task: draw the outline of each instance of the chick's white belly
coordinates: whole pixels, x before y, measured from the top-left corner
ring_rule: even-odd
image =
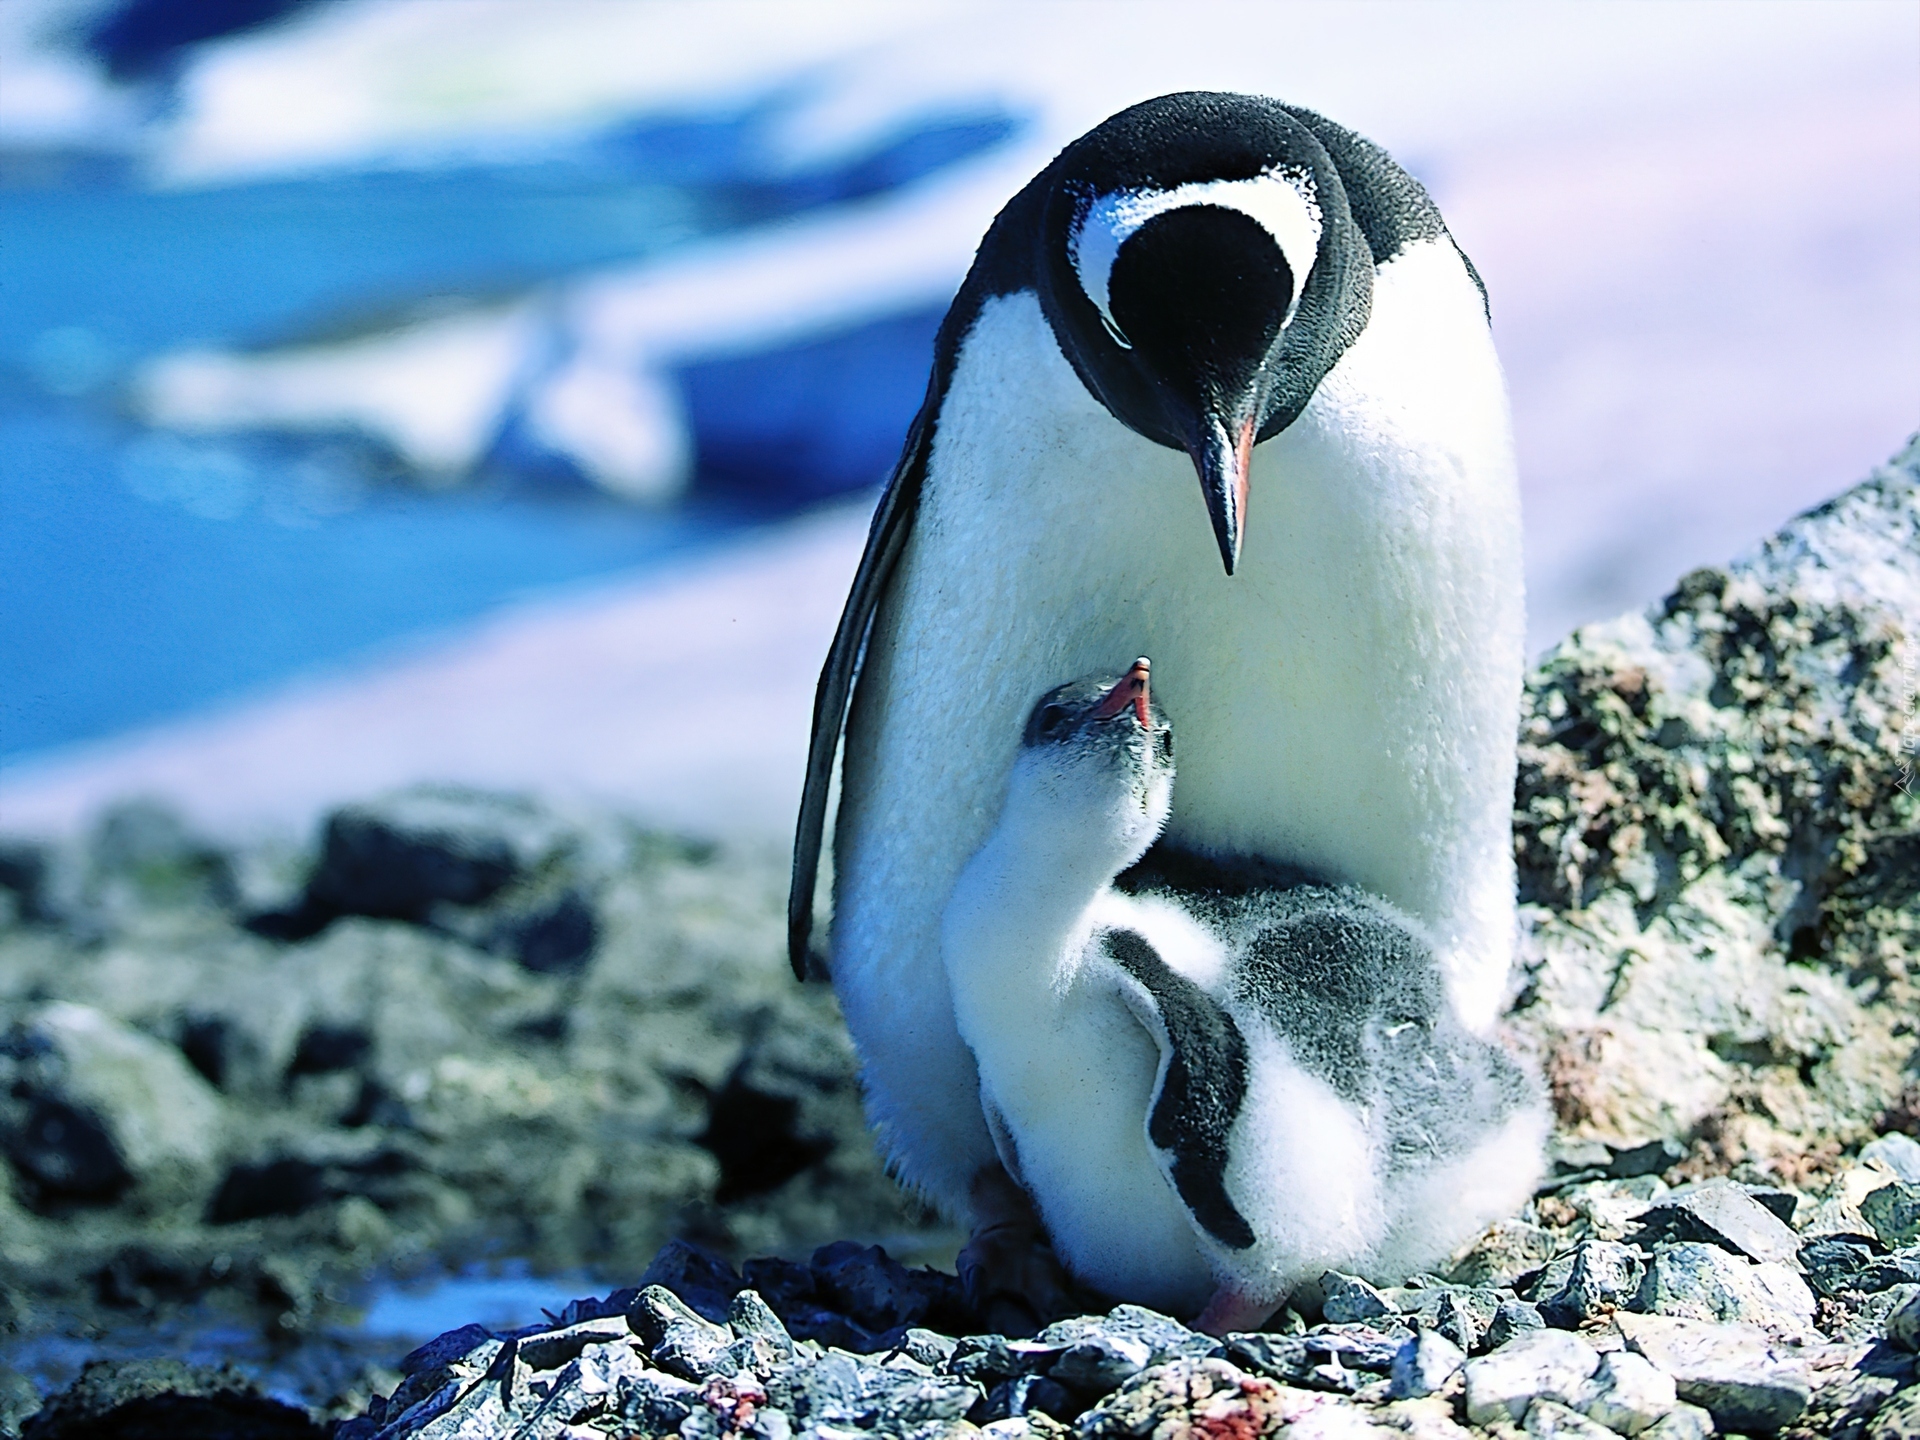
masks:
[[[1122,1004],[1104,965],[1086,967],[1047,1021],[1023,1030],[1003,1016],[974,1015],[963,998],[959,1005],[961,1024],[979,1063],[982,1092],[1002,1117],[1016,1149],[1019,1174],[1040,1210],[1056,1249],[1078,1278],[1122,1299],[1186,1314],[1204,1304],[1214,1283],[1189,1218],[1147,1144],[1146,1126],[1159,1059],[1156,1045]]]

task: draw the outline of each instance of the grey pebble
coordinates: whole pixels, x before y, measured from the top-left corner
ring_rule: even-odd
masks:
[[[931,1421],[959,1420],[984,1396],[977,1385],[954,1376],[926,1375],[876,1364],[866,1357],[830,1350],[809,1364],[784,1367],[766,1386],[770,1400],[805,1428],[809,1426],[852,1425],[886,1434],[897,1433]]]
[[[426,1370],[438,1370],[455,1361],[465,1359],[491,1342],[497,1351],[498,1346],[489,1330],[478,1324],[468,1324],[440,1335],[424,1343],[401,1359],[397,1368],[403,1376],[412,1376]]]
[[[1920,1351],[1920,1289],[1909,1294],[1887,1318],[1885,1325],[1886,1338],[1892,1343],[1910,1351]]]
[[[1846,1317],[1835,1333],[1835,1338],[1848,1343],[1873,1342],[1887,1336],[1889,1318],[1916,1295],[1920,1295],[1920,1285],[1899,1284],[1880,1291],[1847,1297]]]
[[[1880,1242],[1891,1249],[1898,1249],[1920,1243],[1920,1185],[1911,1185],[1902,1181],[1894,1181],[1871,1192],[1860,1202],[1861,1213],[1871,1226]]]
[[[1384,1332],[1369,1327],[1355,1326],[1345,1328],[1321,1327],[1298,1336],[1261,1333],[1229,1335],[1216,1352],[1232,1365],[1287,1385],[1351,1394],[1370,1386],[1389,1373],[1400,1348],[1412,1335],[1412,1331]]]
[[[1810,1241],[1800,1249],[1799,1259],[1809,1284],[1818,1294],[1831,1297],[1851,1290],[1864,1291],[1868,1288],[1860,1278],[1874,1262],[1873,1247],[1864,1241],[1837,1236],[1823,1236]]]
[[[1675,1381],[1641,1355],[1625,1350],[1604,1354],[1594,1378],[1594,1389],[1581,1408],[1587,1417],[1620,1434],[1630,1436],[1641,1434],[1674,1409],[1678,1402]]]
[[[1525,1411],[1524,1432],[1531,1440],[1615,1440],[1613,1432],[1570,1407],[1550,1399],[1542,1398],[1533,1401]]]
[[[958,1349],[958,1342],[953,1338],[922,1328],[909,1328],[900,1341],[901,1352],[931,1369],[939,1370],[946,1369]]]
[[[1397,1307],[1374,1286],[1360,1277],[1329,1271],[1322,1275],[1320,1281],[1323,1293],[1322,1314],[1328,1323],[1337,1324],[1364,1321],[1397,1313]]]
[[[1575,1248],[1565,1281],[1556,1292],[1538,1300],[1540,1314],[1550,1325],[1572,1330],[1587,1321],[1629,1303],[1640,1288],[1647,1267],[1638,1251],[1622,1243],[1587,1239]]]
[[[1599,1365],[1599,1354],[1584,1340],[1563,1330],[1545,1329],[1522,1334],[1504,1346],[1466,1364],[1466,1412],[1472,1423],[1485,1424],[1498,1420],[1520,1422],[1533,1402],[1542,1397],[1573,1408],[1586,1398],[1590,1381]]]
[[[671,1291],[659,1285],[650,1285],[642,1290],[627,1318],[659,1369],[688,1380],[697,1380],[720,1369],[735,1338],[727,1327],[711,1323],[694,1312]]]
[[[1503,1301],[1512,1298],[1511,1293],[1491,1288],[1442,1284],[1416,1289],[1396,1289],[1381,1292],[1392,1302],[1407,1321],[1415,1321],[1447,1330],[1452,1321],[1442,1317],[1455,1317],[1471,1327],[1476,1337],[1484,1333]]]
[[[1444,1291],[1431,1311],[1422,1317],[1429,1327],[1446,1338],[1466,1354],[1479,1350],[1485,1326],[1490,1322],[1498,1307],[1497,1296],[1482,1310],[1471,1299],[1474,1292],[1449,1289]]]
[[[736,1337],[727,1348],[724,1368],[731,1372],[749,1371],[764,1380],[779,1366],[791,1361],[795,1353],[794,1341],[783,1323],[757,1292],[747,1288],[735,1295],[730,1303],[729,1324]]]
[[[1699,1406],[1682,1403],[1646,1430],[1641,1432],[1641,1440],[1709,1440],[1717,1430],[1712,1413]]]
[[[1404,1343],[1394,1356],[1390,1372],[1391,1394],[1394,1399],[1419,1398],[1439,1392],[1465,1364],[1467,1358],[1465,1350],[1437,1330],[1426,1328]]]
[[[1662,1240],[1706,1242],[1756,1261],[1796,1265],[1800,1240],[1792,1228],[1738,1185],[1717,1180],[1675,1192],[1655,1202],[1640,1217],[1643,1245]]]
[[[1920,1185],[1920,1143],[1910,1136],[1899,1132],[1893,1132],[1876,1138],[1861,1149],[1859,1156],[1860,1162],[1880,1161],[1901,1180],[1911,1185]]]
[[[535,1371],[557,1370],[578,1357],[588,1346],[631,1341],[633,1333],[623,1316],[585,1322],[521,1338],[517,1343],[517,1359]]]
[[[1047,1367],[1048,1377],[1095,1397],[1113,1391],[1142,1370],[1178,1357],[1207,1355],[1217,1343],[1166,1316],[1139,1306],[1121,1305],[1104,1317],[1083,1317],[1057,1322],[1041,1331],[1032,1344],[1058,1350],[1058,1355]]]
[[[1546,1322],[1538,1307],[1526,1300],[1510,1299],[1501,1303],[1487,1327],[1485,1341],[1488,1350],[1498,1350],[1523,1333],[1545,1328]]]

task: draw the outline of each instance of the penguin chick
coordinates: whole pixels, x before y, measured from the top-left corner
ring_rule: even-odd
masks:
[[[1258,1325],[1300,1284],[1332,1268],[1394,1281],[1429,1264],[1526,1199],[1540,1171],[1547,1120],[1536,1086],[1502,1049],[1470,1032],[1454,1014],[1431,937],[1396,908],[1353,887],[1238,877],[1223,869],[1134,868],[1165,827],[1174,784],[1172,727],[1152,702],[1145,658],[1120,677],[1080,679],[1048,693],[1032,711],[997,824],[963,871],[942,917],[942,951],[959,1028],[979,1067],[981,1100],[1002,1164],[1034,1200],[1056,1249],[1077,1279],[1116,1297],[1191,1317],[1215,1333]]]

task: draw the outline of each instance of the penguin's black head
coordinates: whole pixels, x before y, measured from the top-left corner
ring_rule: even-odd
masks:
[[[1053,164],[1042,234],[1041,299],[1064,352],[1092,393],[1121,421],[1151,440],[1186,451],[1194,462],[1226,570],[1234,573],[1244,533],[1250,451],[1297,419],[1319,382],[1364,326],[1371,292],[1372,256],[1349,211],[1339,174],[1316,136],[1278,102],[1241,95],[1194,93],[1168,96],[1123,111],[1069,147]]]

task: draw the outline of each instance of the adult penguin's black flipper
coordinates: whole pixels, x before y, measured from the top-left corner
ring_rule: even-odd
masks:
[[[865,548],[817,685],[808,757],[794,845],[788,910],[789,956],[796,977],[803,980],[825,968],[814,964],[810,949],[815,892],[833,771],[860,662],[873,619],[910,534],[924,480],[939,395],[932,394],[911,425],[902,454],[875,510]]]

